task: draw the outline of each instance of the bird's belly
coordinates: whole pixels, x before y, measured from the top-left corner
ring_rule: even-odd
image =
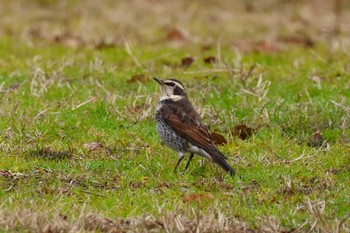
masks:
[[[188,148],[188,144],[186,140],[184,139],[173,130],[165,123],[160,120],[157,119],[156,125],[156,129],[163,142],[169,147],[174,150],[178,152],[186,152]]]

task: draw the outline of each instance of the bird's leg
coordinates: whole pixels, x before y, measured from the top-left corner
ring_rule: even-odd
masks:
[[[174,169],[174,173],[176,173],[177,168],[180,163],[184,158],[184,153],[179,153],[180,158],[179,159]]]
[[[190,162],[194,156],[194,153],[190,153],[190,156],[188,161],[186,165],[185,171],[188,169]]]

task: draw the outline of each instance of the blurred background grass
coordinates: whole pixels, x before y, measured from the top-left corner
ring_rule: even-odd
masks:
[[[183,41],[190,43],[209,43],[216,42],[218,38],[224,43],[241,48],[245,46],[245,40],[261,40],[271,42],[282,39],[297,42],[296,38],[307,38],[309,42],[320,41],[328,43],[335,48],[349,46],[350,30],[350,2],[343,0],[261,0],[257,1],[249,0],[225,0],[183,1],[140,0],[120,1],[104,0],[100,1],[90,0],[34,0],[30,1],[18,0],[9,1],[1,0],[0,12],[1,16],[0,27],[0,35],[6,35],[23,40],[29,44],[35,40],[40,40],[56,42],[62,40],[68,45],[73,46],[84,44],[104,45],[121,43],[125,39],[131,40],[136,43],[147,43],[154,44],[170,40],[174,42]]]

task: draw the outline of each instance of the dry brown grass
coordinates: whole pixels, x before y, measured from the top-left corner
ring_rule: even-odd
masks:
[[[48,232],[52,233],[65,232],[154,232],[221,232],[235,232],[239,233],[256,232],[276,233],[283,232],[331,232],[344,233],[350,231],[350,225],[348,220],[350,216],[344,219],[335,221],[324,218],[322,214],[324,209],[324,202],[309,201],[301,208],[307,208],[309,215],[308,219],[298,227],[293,229],[287,229],[283,227],[279,220],[267,216],[259,220],[259,224],[252,228],[249,224],[232,216],[224,216],[220,211],[213,211],[205,215],[199,213],[195,213],[193,209],[186,213],[166,212],[157,217],[150,215],[146,215],[139,217],[132,217],[125,219],[121,218],[113,219],[101,216],[91,213],[81,213],[81,216],[71,218],[57,213],[53,215],[43,212],[39,212],[27,209],[0,212],[0,228],[7,231],[19,231],[26,230],[32,232]]]

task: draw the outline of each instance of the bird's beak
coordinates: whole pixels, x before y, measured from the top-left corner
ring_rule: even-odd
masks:
[[[154,77],[154,80],[160,84],[161,86],[165,83],[162,82],[164,81],[158,78]]]
[[[166,94],[166,86],[163,81],[164,80],[155,77],[154,80],[160,84],[160,88],[163,94]]]

